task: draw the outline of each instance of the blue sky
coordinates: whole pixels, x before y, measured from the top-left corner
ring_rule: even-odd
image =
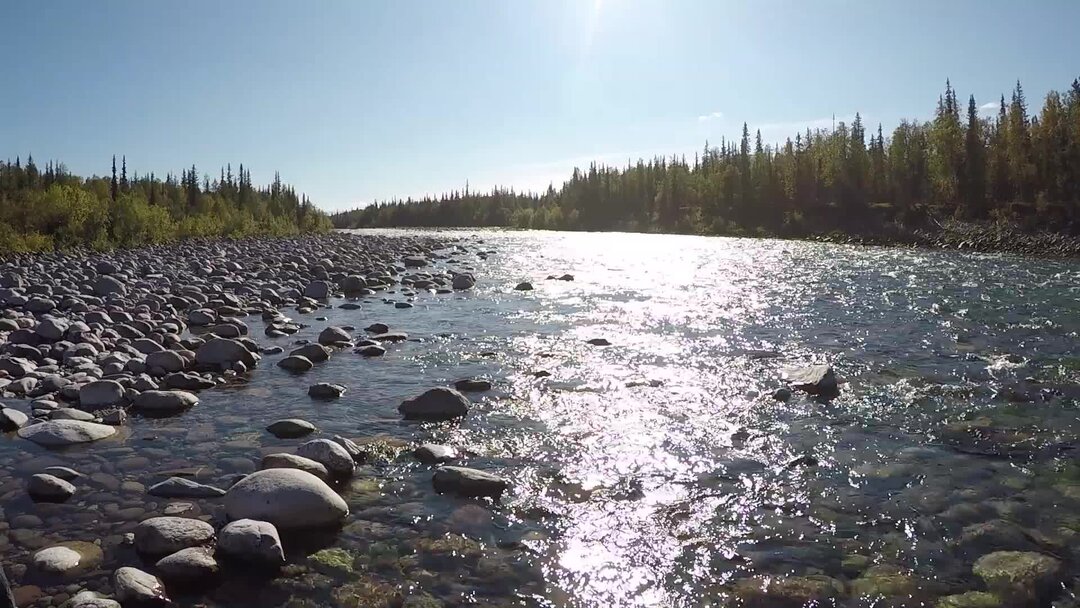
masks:
[[[130,170],[164,172],[192,165],[213,176],[225,162],[245,163],[256,181],[269,181],[275,169],[326,210],[349,208],[377,199],[493,184],[539,189],[593,160],[621,164],[628,158],[698,151],[706,140],[737,136],[745,119],[771,143],[804,128],[861,113],[870,128],[883,121],[887,129],[903,117],[928,118],[948,76],[964,99],[972,92],[980,104],[992,102],[1021,78],[1034,111],[1048,89],[1065,89],[1080,72],[1080,1],[1054,0],[1026,3],[1013,0],[819,1],[628,0],[292,1],[265,0],[160,2],[55,0],[0,3],[0,158],[33,152],[35,160],[60,159],[78,174],[106,174],[112,154],[127,155]]]

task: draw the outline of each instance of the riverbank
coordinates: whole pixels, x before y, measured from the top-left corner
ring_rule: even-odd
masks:
[[[949,220],[934,224],[933,228],[929,227],[863,236],[836,234],[808,238],[813,241],[846,244],[909,247],[944,250],[971,251],[983,253],[1004,253],[1046,258],[1066,259],[1080,257],[1080,237],[1058,232],[1032,232],[1023,230],[1017,225],[1005,223],[974,223]]]
[[[219,583],[218,602],[243,588],[276,580],[279,587],[269,590],[283,603],[301,581],[312,595],[334,592],[333,602],[344,605],[400,598],[399,587],[365,580],[352,587],[330,584],[327,575],[354,568],[348,552],[329,547],[359,498],[379,492],[371,467],[404,451],[409,444],[352,431],[341,435],[319,405],[340,402],[355,378],[309,384],[333,356],[374,361],[410,338],[393,322],[330,325],[324,315],[340,312],[358,316],[375,303],[405,315],[422,292],[426,305],[475,283],[467,268],[485,256],[456,239],[422,236],[333,235],[280,239],[209,240],[102,253],[64,252],[19,256],[0,266],[0,428],[1,546],[16,605],[101,607],[165,604],[172,595],[182,605],[201,602],[204,584]],[[497,497],[509,484],[499,477],[462,467],[442,467],[427,492]],[[435,388],[400,403],[404,419],[439,420],[461,417],[471,402],[453,389]],[[278,394],[273,398],[293,411],[290,417],[262,419],[272,408],[230,409],[236,400],[251,402],[249,383],[257,376],[277,382],[279,392],[290,393],[301,383],[307,392],[303,405]],[[457,460],[456,451],[431,443],[416,456],[429,465]],[[238,423],[259,429],[260,440],[224,441],[216,428],[236,430]],[[489,391],[490,382],[462,383],[462,390]],[[411,543],[432,545],[434,538],[413,534]],[[329,302],[346,297],[339,309]]]

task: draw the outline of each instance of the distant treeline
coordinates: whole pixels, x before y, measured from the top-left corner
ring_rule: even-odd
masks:
[[[1019,81],[1008,101],[1003,95],[985,119],[972,95],[965,111],[948,81],[931,122],[902,121],[887,139],[879,128],[868,137],[861,116],[828,129],[808,130],[779,145],[767,145],[744,124],[741,139],[706,147],[691,160],[681,157],[639,160],[622,168],[593,164],[586,170],[575,169],[569,180],[538,195],[499,188],[489,193],[452,192],[435,199],[392,201],[332,215],[335,227],[440,226],[507,226],[527,228],[693,232],[711,234],[803,236],[836,232],[858,235],[886,235],[927,225],[930,219],[997,220],[1030,229],[1080,232],[1080,78],[1065,93],[1049,92],[1037,117],[1031,116]]]
[[[279,235],[328,230],[331,226],[329,219],[290,186],[283,184],[278,175],[269,186],[258,188],[252,185],[250,173],[241,166],[235,175],[230,167],[222,168],[220,178],[212,181],[207,175],[200,179],[194,165],[178,178],[170,174],[161,180],[153,174],[128,176],[125,158],[118,172],[114,157],[111,176],[83,178],[70,174],[62,163],[50,162],[42,169],[29,157],[0,163],[0,253],[37,251],[84,246],[101,249],[117,246],[136,246],[193,237]]]

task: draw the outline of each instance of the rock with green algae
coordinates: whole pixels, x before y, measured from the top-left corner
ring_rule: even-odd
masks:
[[[403,600],[402,595],[396,587],[368,578],[362,577],[351,581],[334,589],[331,594],[334,605],[338,608],[361,608],[403,606]]]
[[[991,593],[976,591],[972,591],[964,593],[946,596],[939,599],[935,604],[935,608],[1002,608],[1003,604],[997,596]]]
[[[339,548],[328,548],[319,551],[309,556],[308,560],[310,565],[316,570],[330,575],[335,574],[343,575],[352,573],[354,557],[349,551]]]
[[[464,536],[450,533],[438,538],[426,537],[418,539],[415,545],[417,552],[440,555],[449,555],[461,557],[480,557],[485,549],[483,544]]]
[[[1061,574],[1061,562],[1055,558],[1037,552],[999,551],[980,557],[973,566],[973,573],[984,581],[988,589],[1010,605],[1033,605],[1049,594]]]
[[[858,578],[851,582],[851,594],[856,597],[869,598],[910,598],[920,595],[924,592],[922,581],[911,574],[896,566],[884,564],[870,567]]]
[[[809,605],[826,605],[843,594],[843,584],[835,579],[819,575],[808,576],[757,576],[741,580],[735,584],[734,593],[737,605],[749,608],[799,608]]]
[[[870,566],[871,562],[871,558],[867,556],[858,554],[845,555],[841,562],[841,569],[844,574],[849,577],[856,577]]]

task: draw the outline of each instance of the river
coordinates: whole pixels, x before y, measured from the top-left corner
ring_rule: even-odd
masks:
[[[181,605],[367,605],[401,592],[413,605],[556,606],[706,606],[734,598],[771,605],[821,596],[851,607],[878,596],[882,605],[932,605],[943,596],[986,588],[971,568],[980,556],[1002,549],[1042,552],[1059,560],[1064,584],[1040,592],[1037,602],[1069,601],[1080,530],[1080,469],[1075,462],[1080,386],[1080,262],[767,240],[607,233],[454,231],[468,249],[491,252],[471,265],[479,282],[469,292],[417,294],[413,308],[398,309],[370,296],[359,310],[334,309],[296,317],[312,326],[293,336],[268,340],[257,317],[247,320],[260,344],[288,346],[331,325],[383,323],[412,337],[371,360],[345,352],[297,379],[265,360],[246,383],[202,392],[200,405],[177,418],[134,421],[130,439],[52,453],[8,436],[0,440],[0,465],[13,476],[56,463],[98,471],[99,488],[64,505],[34,505],[20,494],[2,504],[10,529],[39,529],[67,541],[75,533],[108,546],[104,569],[135,558],[120,537],[139,518],[164,506],[115,485],[124,481],[150,483],[162,471],[198,465],[193,478],[219,485],[228,474],[252,471],[258,456],[296,445],[262,431],[277,417],[303,417],[330,433],[378,443],[385,457],[362,468],[342,492],[352,511],[343,530],[287,544],[294,570],[273,580],[225,579],[214,590],[176,598]],[[464,463],[508,478],[513,486],[498,503],[437,495],[431,488],[431,468],[415,461],[406,450],[421,440],[453,445],[469,454]],[[396,409],[401,400],[465,377],[489,377],[495,390],[471,395],[476,406],[460,423],[404,423]],[[814,363],[831,363],[841,381],[839,396],[825,401],[797,392],[787,402],[773,397],[785,370]],[[350,567],[304,569],[310,551],[325,547],[343,548],[354,561]],[[312,403],[305,387],[321,380],[350,386],[342,400]],[[205,514],[216,514],[213,501],[192,501]],[[520,281],[531,281],[533,291],[514,290]],[[572,282],[546,278],[571,273]]]

